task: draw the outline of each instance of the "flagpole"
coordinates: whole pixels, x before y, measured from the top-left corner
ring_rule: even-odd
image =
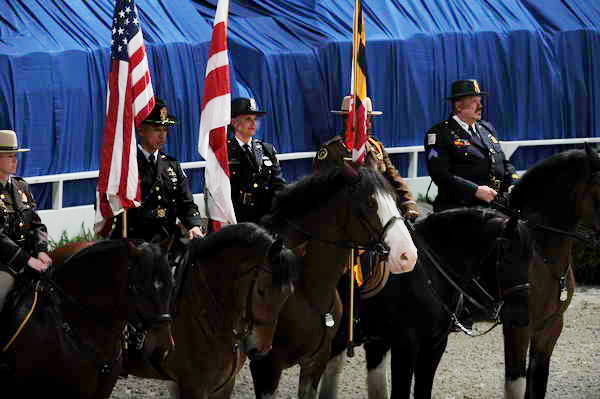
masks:
[[[349,296],[348,301],[349,305],[348,320],[348,328],[347,357],[354,357],[353,327],[354,325],[354,260],[354,248],[351,248],[350,252],[349,263]]]
[[[123,238],[127,238],[127,208],[124,208],[122,215],[122,236]]]

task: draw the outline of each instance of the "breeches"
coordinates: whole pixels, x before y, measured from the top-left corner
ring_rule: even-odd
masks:
[[[14,286],[15,280],[13,276],[9,273],[4,271],[0,271],[0,312],[2,311],[6,298],[8,294]]]

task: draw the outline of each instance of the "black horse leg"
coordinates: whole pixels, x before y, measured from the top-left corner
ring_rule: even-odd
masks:
[[[386,363],[385,365],[386,355],[390,349],[389,343],[379,339],[375,341],[369,341],[364,344],[364,347],[366,358],[368,390],[368,395],[369,399],[387,399]]]
[[[255,395],[257,399],[261,399],[270,397],[274,397],[282,374],[282,369],[275,366],[272,352],[271,352],[265,356],[259,359],[254,359],[250,361],[250,368],[253,380]]]
[[[447,333],[444,331],[441,336],[439,334],[431,337],[425,342],[421,337],[421,343],[418,349],[419,350],[416,361],[414,395],[414,399],[430,399],[432,395],[432,390],[435,374],[447,345],[448,337]]]
[[[530,337],[529,328],[525,327],[509,327],[503,325],[504,345],[505,377],[505,399],[523,399],[525,394],[526,378],[526,360]]]
[[[542,331],[531,340],[531,344],[529,356],[529,362],[527,374],[527,386],[525,398],[530,399],[541,399],[545,397],[548,381],[550,360],[554,347],[563,327],[563,319],[557,320],[553,326]]]

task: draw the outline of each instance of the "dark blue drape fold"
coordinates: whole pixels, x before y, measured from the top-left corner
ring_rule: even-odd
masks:
[[[598,136],[600,132],[600,70],[597,65],[600,52],[600,2],[583,0],[363,0],[367,34],[368,91],[376,109],[385,112],[375,124],[376,134],[387,146],[421,145],[424,131],[447,115],[449,107],[445,100],[451,80],[476,77],[488,95],[484,117],[496,125],[503,141]],[[33,151],[20,155],[19,175],[30,176],[93,170],[98,168],[106,99],[106,78],[108,73],[112,0],[71,0],[67,2],[40,0],[0,0],[0,128],[16,129],[20,141]],[[268,113],[262,120],[259,136],[273,143],[280,152],[314,151],[320,143],[342,130],[341,120],[328,111],[339,108],[343,96],[349,92],[351,31],[354,0],[231,0],[229,27],[233,95],[253,96]],[[156,94],[165,100],[181,123],[169,135],[166,151],[184,161],[201,160],[196,150],[205,65],[217,0],[137,0]],[[65,186],[65,206],[94,202],[94,181]],[[556,149],[520,149],[514,156],[515,163],[522,169]],[[283,163],[287,179],[292,180],[310,171],[310,161],[291,161]],[[50,204],[50,189],[41,185],[36,190],[44,207]],[[189,173],[195,192],[202,189],[202,173]],[[398,155],[396,162],[405,170],[405,160]]]

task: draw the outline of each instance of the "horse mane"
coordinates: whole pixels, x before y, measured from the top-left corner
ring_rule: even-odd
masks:
[[[478,207],[451,209],[431,214],[424,219],[416,223],[415,227],[420,237],[437,253],[443,256],[445,262],[449,261],[455,265],[460,264],[473,266],[492,245],[489,241],[490,236],[495,238],[499,236],[503,226],[508,217],[500,212],[493,209]],[[457,253],[455,257],[447,258],[448,253]]]
[[[81,268],[80,264],[82,260],[86,263],[88,263],[92,260],[96,259],[102,262],[107,253],[113,253],[126,245],[126,241],[122,240],[101,240],[90,246],[83,248],[69,257],[64,263],[54,265],[54,273],[67,273],[72,271],[70,270]]]
[[[271,229],[275,226],[282,224],[286,219],[295,219],[300,218],[311,212],[321,208],[343,191],[357,199],[363,199],[378,190],[383,190],[396,198],[396,193],[382,174],[369,168],[362,166],[353,169],[348,166],[337,166],[323,173],[316,173],[306,176],[287,186],[276,194],[270,212],[260,221]]]
[[[189,245],[190,255],[194,260],[204,260],[209,258],[224,250],[227,250],[234,246],[248,248],[256,248],[258,252],[266,254],[268,250],[274,241],[274,238],[263,228],[253,223],[247,222],[223,226],[217,233],[208,234],[205,238],[192,240]]]
[[[592,166],[587,155],[584,150],[568,150],[551,156],[539,162],[526,172],[514,187],[510,195],[510,204],[512,208],[525,211],[535,209],[544,215],[561,214],[568,217],[572,215],[565,215],[565,205],[571,202],[575,185],[588,178],[592,172]]]
[[[276,254],[271,254],[270,250],[276,239],[266,230],[262,227],[254,223],[248,222],[243,222],[231,225],[226,225],[217,232],[209,234],[202,239],[196,239],[191,241],[189,245],[190,257],[193,261],[198,261],[207,260],[214,256],[219,252],[229,250],[233,247],[242,247],[255,249],[258,253],[270,258],[273,274],[273,285],[280,287],[284,284],[288,284],[298,279],[300,264],[299,260],[288,248],[283,248]]]

